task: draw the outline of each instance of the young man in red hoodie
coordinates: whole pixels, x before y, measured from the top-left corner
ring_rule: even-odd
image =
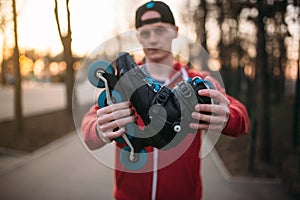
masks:
[[[199,74],[195,73],[175,62],[171,50],[172,40],[176,38],[178,33],[178,28],[175,24],[174,18],[170,9],[165,3],[158,1],[151,1],[139,7],[136,12],[136,24],[138,41],[142,44],[145,56],[145,61],[144,66],[148,66],[146,70],[151,77],[159,82],[163,83],[169,80],[174,70],[181,74],[181,80],[190,77],[198,76],[210,80],[215,86],[215,90],[207,89],[199,90],[198,94],[202,96],[207,96],[213,99],[216,104],[197,104],[190,117],[203,122],[201,123],[190,123],[189,127],[197,132],[194,137],[190,138],[187,143],[183,142],[177,146],[186,146],[178,153],[176,150],[171,152],[158,150],[152,147],[147,147],[146,150],[149,154],[146,166],[148,169],[144,171],[131,172],[117,168],[115,171],[115,186],[114,197],[121,200],[160,199],[201,199],[202,195],[202,187],[200,170],[201,160],[199,154],[201,146],[201,130],[210,130],[222,132],[222,134],[236,137],[247,133],[249,121],[247,112],[244,106],[239,101],[228,95],[224,91],[215,80],[203,74]],[[124,133],[126,124],[137,121],[138,118],[134,110],[129,102],[121,102],[100,109],[94,106],[85,115],[82,122],[82,132],[84,140],[88,147],[92,150],[98,149]],[[116,159],[117,166],[121,165],[119,159]],[[214,114],[203,114],[203,112],[210,112]],[[169,162],[167,161],[170,157],[174,157]],[[119,150],[115,156],[119,157]]]

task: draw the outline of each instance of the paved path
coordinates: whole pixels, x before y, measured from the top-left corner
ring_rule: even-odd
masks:
[[[75,132],[66,136],[59,141],[55,141],[55,142],[33,154],[28,156],[19,162],[13,161],[12,169],[2,169],[2,174],[0,174],[0,199],[7,200],[40,200],[75,200],[112,199],[113,181],[113,175],[112,170],[102,165],[91,156],[81,143]]]
[[[0,157],[0,199],[7,200],[33,200],[37,199],[50,200],[80,200],[84,199],[93,200],[107,200],[112,199],[113,185],[113,171],[101,164],[92,157],[81,143],[79,138],[76,133],[71,133],[60,139],[54,142],[42,149],[32,154],[19,156],[15,153],[6,152],[12,155]],[[289,199],[284,192],[279,182],[269,182],[265,180],[233,179],[226,175],[226,170],[220,171],[219,168],[221,164],[216,153],[212,151],[203,161],[202,169],[204,190],[204,200],[260,200]]]

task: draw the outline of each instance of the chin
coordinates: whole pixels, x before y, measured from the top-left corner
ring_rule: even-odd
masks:
[[[150,62],[155,63],[159,63],[165,58],[161,56],[149,56],[147,57]]]

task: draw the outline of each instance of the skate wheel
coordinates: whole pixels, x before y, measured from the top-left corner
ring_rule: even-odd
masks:
[[[105,90],[99,95],[98,100],[98,107],[101,108],[102,108],[108,105],[107,102],[106,94],[106,90]],[[113,103],[118,103],[122,102],[123,99],[120,93],[114,90],[113,91],[112,89],[111,96]]]
[[[214,89],[214,88],[213,84],[209,81],[206,80],[204,81],[206,85],[209,89]]]
[[[88,79],[93,86],[100,88],[104,88],[105,86],[104,82],[100,79],[98,74],[105,73],[114,74],[114,69],[108,62],[101,60],[97,61],[96,61],[91,64],[88,69]]]
[[[125,142],[125,141],[122,136],[120,136],[114,139],[117,143],[124,144]],[[129,140],[131,140],[133,137],[130,135],[126,134]]]
[[[128,139],[132,139],[134,135],[135,131],[134,124],[132,123],[130,123],[126,125],[125,128],[125,132],[127,133]]]
[[[130,150],[129,146],[126,146],[121,150],[120,155],[120,159],[122,164],[128,169],[133,170],[137,170],[141,168],[146,164],[147,160],[147,154],[145,150],[146,149],[142,149],[140,153],[136,153],[135,156],[135,158],[132,162],[130,159]]]
[[[192,84],[195,86],[199,84],[204,82],[204,80],[198,77],[194,77],[192,80]]]
[[[114,139],[117,143],[118,143],[122,144],[126,142],[124,140],[121,136]]]

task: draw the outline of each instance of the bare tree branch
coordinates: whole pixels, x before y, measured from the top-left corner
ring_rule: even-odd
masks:
[[[68,27],[68,35],[69,35],[73,34],[71,32],[71,28],[70,15],[69,4],[69,0],[66,0],[67,15]]]
[[[62,43],[63,43],[63,38],[60,25],[59,21],[58,10],[58,5],[57,0],[55,0],[55,6],[54,11],[57,24],[57,26],[60,38]]]
[[[67,109],[71,114],[72,112],[72,101],[73,93],[74,75],[74,71],[73,67],[74,61],[71,45],[72,41],[72,36],[70,19],[69,0],[66,0],[67,21],[67,28],[68,26],[67,34],[63,37],[59,21],[58,9],[58,5],[57,0],[55,0],[55,8],[54,10],[59,34],[63,47],[63,49],[64,59],[67,65],[66,73],[65,77],[65,81],[67,89],[66,95],[67,97]],[[76,98],[74,96],[74,102],[76,102]]]

